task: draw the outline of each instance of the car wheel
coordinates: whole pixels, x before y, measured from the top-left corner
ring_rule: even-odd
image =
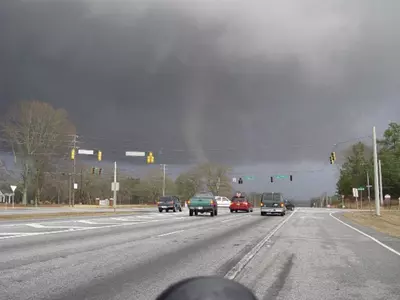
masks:
[[[193,216],[193,210],[189,210],[189,216]]]
[[[173,211],[174,212],[176,212],[176,208],[174,206]]]
[[[198,211],[195,211],[195,215],[198,216]]]
[[[211,217],[214,217],[214,211],[211,211],[210,214]]]
[[[179,207],[179,211],[182,212],[182,207]]]
[[[286,213],[281,213],[281,216],[284,216],[285,214]]]
[[[231,208],[230,212],[233,213],[234,212]]]
[[[265,216],[265,213],[263,212],[261,212],[261,216]]]
[[[161,214],[163,210],[161,209],[159,209],[159,211]]]
[[[214,215],[217,216],[218,214],[218,210],[215,210],[215,211]]]

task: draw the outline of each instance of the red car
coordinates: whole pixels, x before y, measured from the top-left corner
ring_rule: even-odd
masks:
[[[229,207],[231,213],[241,211],[249,212],[253,212],[253,206],[251,202],[249,202],[245,196],[238,193],[231,199],[231,203]]]

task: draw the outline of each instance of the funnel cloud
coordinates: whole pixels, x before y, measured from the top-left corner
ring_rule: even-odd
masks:
[[[68,110],[86,146],[102,148],[105,157],[122,157],[127,150],[162,151],[164,162],[185,164],[209,160],[235,165],[248,165],[262,163],[293,163],[307,161],[324,162],[333,145],[341,140],[369,134],[372,125],[384,127],[399,114],[400,42],[399,29],[400,5],[399,1],[320,1],[316,0],[182,1],[173,0],[77,1],[35,1],[5,0],[0,2],[0,109],[5,112],[13,102],[28,99],[38,99]]]

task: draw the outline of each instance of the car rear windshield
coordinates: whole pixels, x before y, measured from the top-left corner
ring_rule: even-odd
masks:
[[[169,202],[173,201],[171,197],[161,197],[159,201],[160,202]]]
[[[232,200],[234,202],[247,202],[247,199],[243,197],[233,197]]]
[[[279,206],[283,201],[282,195],[279,193],[264,193],[262,196],[261,202],[266,206],[275,207]]]

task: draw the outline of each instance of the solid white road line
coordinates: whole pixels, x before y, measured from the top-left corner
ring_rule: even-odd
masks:
[[[399,256],[400,256],[400,252],[399,252],[387,245],[383,243],[377,239],[354,227],[348,224],[336,217],[332,215],[332,213],[329,214],[329,215],[336,220],[346,226],[363,235],[381,246],[395,254]]]
[[[157,235],[158,237],[162,237],[171,235],[183,232],[185,230],[177,230],[179,231],[175,231],[163,234]]]
[[[10,236],[0,237],[0,240],[7,239],[24,237],[29,236],[36,236],[41,235],[56,234],[70,232],[83,231],[88,230],[99,229],[110,228],[127,226],[131,225],[135,225],[138,223],[122,223],[120,224],[110,225],[98,227],[82,227],[74,229],[73,228],[65,230],[50,231],[44,232],[39,232],[23,234],[19,234],[14,236]]]
[[[260,250],[269,240],[279,229],[295,215],[296,211],[294,211],[291,215],[286,218],[281,222],[262,240],[253,248],[234,266],[224,277],[228,279],[233,280],[243,269],[254,257]]]
[[[74,229],[89,228],[93,228],[91,227],[73,226],[58,226],[44,225],[36,223],[33,223],[29,224],[24,224],[27,226],[31,226],[29,227],[44,229],[42,228],[49,229]]]

